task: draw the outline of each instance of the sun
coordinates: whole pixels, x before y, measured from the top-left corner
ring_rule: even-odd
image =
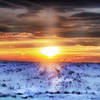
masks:
[[[59,48],[57,47],[45,47],[41,49],[41,53],[46,56],[51,57],[56,56],[54,55],[59,54]]]

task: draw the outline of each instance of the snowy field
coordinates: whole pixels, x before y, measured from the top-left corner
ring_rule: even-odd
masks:
[[[1,61],[0,64],[0,100],[100,100],[100,64],[98,63],[57,63],[36,63],[18,62],[11,62]]]

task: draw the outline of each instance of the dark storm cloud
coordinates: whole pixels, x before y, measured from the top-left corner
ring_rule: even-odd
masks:
[[[31,6],[34,2],[35,3],[43,5],[65,5],[78,6],[95,6],[100,5],[100,3],[99,5],[100,1],[98,0],[93,1],[95,0],[7,0],[7,2],[12,3],[10,4],[15,4],[19,6],[19,5],[23,6],[23,5],[27,7],[27,6]],[[5,0],[5,1],[6,1],[6,0]]]
[[[100,37],[100,13],[92,12],[85,12],[81,11],[83,12],[76,13],[71,16],[67,17],[64,17],[60,16],[59,18],[61,23],[60,25],[62,28],[62,30],[59,34],[59,36],[64,37]]]
[[[100,13],[96,13],[86,12],[80,12],[82,13],[78,13],[72,16],[73,17],[77,19],[88,20],[100,20]]]
[[[0,26],[0,31],[5,32],[9,32],[9,28],[5,26]]]
[[[7,7],[12,8],[25,7],[29,9],[33,9],[31,8],[36,9],[41,9],[41,7],[56,6],[60,11],[64,11],[64,8],[66,10],[74,10],[72,9],[79,7],[77,8],[86,7],[99,7],[100,5],[100,1],[98,0],[93,1],[95,0],[0,0],[0,7]],[[59,8],[60,5],[61,8]],[[67,6],[67,9],[66,8]],[[69,8],[71,9],[68,9]]]
[[[20,0],[0,0],[0,32],[30,32],[34,34],[32,35],[40,36],[40,37],[45,35],[47,34],[52,36],[53,34],[60,37],[100,37],[100,16],[99,9],[100,11],[99,5],[100,7],[100,1],[94,0],[96,1],[86,0],[53,0],[49,1],[43,0]]]
[[[31,8],[38,9],[42,6],[38,4],[37,4],[33,2],[33,3],[27,0],[0,0],[0,7],[11,8],[20,8],[25,7],[30,9]]]
[[[100,36],[100,31],[95,31],[97,32],[93,31],[95,32],[86,32],[86,33],[81,31],[77,32],[79,31],[73,32],[74,31],[70,32],[66,33],[68,32],[63,33],[65,32],[60,33],[60,37],[70,37],[68,38],[75,37],[95,37],[99,38]]]

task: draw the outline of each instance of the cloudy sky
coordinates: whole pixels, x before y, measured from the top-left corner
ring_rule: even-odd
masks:
[[[4,50],[0,53],[3,54],[8,54],[6,50],[7,49],[11,49],[9,50],[15,52],[17,48],[22,50],[22,47],[25,51],[26,52],[30,52],[27,50],[31,49],[34,51],[33,49],[38,48],[44,46],[51,46],[53,45],[62,46],[63,50],[63,55],[76,56],[72,58],[79,57],[76,59],[83,59],[80,61],[84,61],[85,58],[87,62],[88,61],[99,61],[100,59],[100,8],[100,1],[98,0],[51,0],[49,1],[43,0],[0,0],[0,47]],[[70,56],[68,59],[72,59]],[[15,56],[14,60],[17,57]]]

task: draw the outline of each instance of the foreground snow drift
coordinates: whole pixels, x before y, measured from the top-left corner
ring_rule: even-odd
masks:
[[[32,100],[30,99],[34,98],[34,100],[41,100],[42,97],[43,99],[44,100],[51,100],[51,98],[55,100],[63,100],[67,98],[67,100],[80,100],[80,98],[83,100],[100,100],[100,64],[98,63],[65,63],[61,64],[53,63],[44,63],[46,64],[34,63],[16,62],[0,62],[0,100],[4,100],[5,97],[6,99],[5,100],[15,100],[15,98],[19,100],[20,100],[25,99]],[[19,95],[21,98],[19,99]]]

